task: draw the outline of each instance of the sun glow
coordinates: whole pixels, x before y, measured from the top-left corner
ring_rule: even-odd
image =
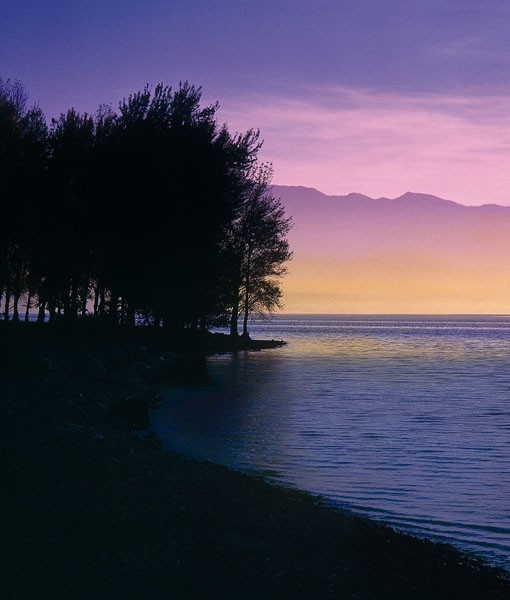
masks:
[[[451,265],[421,264],[411,261],[406,264],[397,260],[390,264],[372,260],[357,261],[309,259],[297,256],[283,285],[285,313],[306,314],[337,313],[354,314],[508,314],[510,310],[510,267],[503,265],[498,269],[481,271],[477,268],[471,268],[467,265],[462,269]]]
[[[403,200],[372,200],[358,196],[339,198],[325,196],[314,190],[278,187],[277,191],[294,218],[294,227],[289,236],[294,258],[289,265],[289,273],[283,281],[285,313],[406,314],[509,314],[510,307],[510,209],[494,208],[474,209],[415,194],[406,195]]]

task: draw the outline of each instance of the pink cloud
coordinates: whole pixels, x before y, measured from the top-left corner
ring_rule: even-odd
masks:
[[[252,127],[259,127],[265,142],[260,158],[274,163],[276,184],[312,186],[328,194],[344,194],[355,191],[374,197],[382,196],[395,197],[409,190],[430,193],[462,203],[474,205],[488,203],[510,204],[510,99],[502,96],[448,95],[408,95],[382,94],[356,88],[316,88],[304,90],[301,98],[264,95],[246,97],[234,105],[223,106],[220,118],[227,121],[231,129],[242,130]]]

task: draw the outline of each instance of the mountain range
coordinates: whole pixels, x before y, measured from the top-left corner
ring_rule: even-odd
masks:
[[[294,225],[289,237],[294,256],[283,284],[286,313],[510,313],[510,207],[488,204],[476,207],[463,205],[431,195],[408,192],[397,198],[371,198],[362,194],[353,193],[343,196],[328,196],[312,188],[289,186],[273,186],[273,194],[281,200],[287,215],[292,216]]]

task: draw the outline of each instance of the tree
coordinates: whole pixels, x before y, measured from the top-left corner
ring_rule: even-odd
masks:
[[[291,225],[278,201],[270,195],[270,167],[255,167],[261,143],[256,129],[233,135],[215,120],[218,104],[201,107],[201,89],[184,82],[175,90],[162,84],[148,86],[120,102],[118,112],[102,105],[94,117],[70,110],[53,120],[49,134],[43,114],[37,107],[27,109],[27,95],[22,84],[0,81],[0,172],[5,199],[0,220],[0,299],[4,298],[4,317],[19,320],[18,301],[26,297],[26,320],[31,305],[39,305],[38,321],[44,321],[48,309],[51,321],[62,318],[70,323],[91,313],[116,325],[134,325],[137,318],[178,331],[205,329],[230,319],[237,335],[237,317],[243,313],[245,336],[249,313],[272,310],[280,305],[281,292],[278,282],[290,254],[285,236]]]
[[[240,202],[238,190],[246,172],[254,163],[259,145],[258,132],[250,131],[242,135],[231,136],[226,127],[219,127],[215,118],[218,105],[200,107],[201,89],[184,82],[175,91],[160,83],[153,89],[148,86],[121,102],[112,137],[112,178],[104,205],[106,213],[106,231],[115,232],[115,239],[105,237],[111,299],[109,314],[115,315],[118,299],[129,308],[130,316],[135,311],[150,316],[150,320],[176,330],[206,327],[209,320],[218,310],[218,281],[222,267],[219,256],[224,233],[234,218]]]
[[[79,308],[87,301],[91,269],[90,258],[90,234],[93,228],[93,199],[90,193],[90,183],[93,178],[91,168],[95,135],[93,118],[86,114],[80,115],[72,108],[57,119],[53,119],[49,142],[50,156],[47,178],[47,190],[49,205],[41,216],[44,224],[44,235],[41,241],[40,258],[38,265],[41,277],[44,281],[44,293],[40,293],[40,301],[47,303],[52,321],[58,313],[62,313],[65,320],[72,321],[77,319]]]
[[[232,306],[230,322],[230,332],[233,337],[238,336],[238,318],[243,315],[243,336],[248,337],[248,315],[269,312],[280,307],[282,294],[278,280],[288,271],[283,264],[293,258],[286,237],[292,226],[291,218],[285,217],[284,209],[279,200],[273,196],[270,186],[272,171],[271,165],[262,165],[248,178],[243,203],[236,219],[233,224],[226,250],[231,269],[232,293]]]
[[[18,301],[31,285],[30,276],[29,246],[32,245],[35,228],[33,221],[33,213],[37,200],[37,195],[44,177],[47,152],[47,128],[42,111],[36,106],[28,107],[28,95],[23,85],[17,81],[4,80],[0,79],[0,179],[2,183],[2,217],[0,221],[0,297],[4,294],[4,319],[9,319],[10,300],[13,299],[13,320],[19,320]]]

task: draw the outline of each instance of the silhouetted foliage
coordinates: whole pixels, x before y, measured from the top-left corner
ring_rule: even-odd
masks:
[[[0,79],[0,177],[3,200],[1,208],[0,229],[0,291],[3,295],[4,303],[4,318],[8,320],[11,307],[13,320],[19,320],[18,302],[21,296],[27,291],[30,298],[33,293],[33,281],[30,270],[31,250],[35,231],[30,216],[33,210],[36,195],[44,184],[46,154],[47,150],[47,129],[42,112],[38,107],[28,107],[28,95],[20,82]]]
[[[292,256],[286,236],[291,227],[291,219],[285,217],[284,210],[279,200],[273,196],[270,186],[272,171],[271,165],[263,165],[255,170],[247,179],[242,202],[236,218],[232,223],[226,249],[231,269],[229,280],[232,287],[232,306],[230,324],[231,335],[238,336],[237,326],[239,315],[243,316],[243,336],[248,336],[248,318],[250,314],[271,312],[281,306],[280,300],[282,295],[278,280],[287,272],[284,263],[290,260]]]
[[[21,83],[0,80],[0,173],[6,199],[0,224],[0,288],[5,318],[19,319],[18,301],[25,298],[27,319],[30,307],[39,306],[39,320],[74,322],[88,316],[114,325],[155,324],[174,330],[206,328],[232,319],[232,310],[248,312],[276,307],[281,293],[272,278],[284,272],[274,265],[289,258],[288,248],[277,256],[276,241],[269,242],[271,216],[259,217],[266,225],[247,224],[248,215],[268,204],[268,172],[256,170],[257,153],[261,145],[257,130],[234,135],[216,121],[217,104],[201,107],[201,89],[184,82],[175,90],[162,84],[136,92],[120,102],[117,113],[108,106],[101,106],[95,115],[81,114],[72,109],[52,120],[49,131],[39,108],[28,108],[28,97]],[[234,267],[233,235],[243,227],[253,237],[260,231],[258,262],[252,262],[247,278],[245,261],[241,272]],[[280,231],[274,230],[278,240],[287,232],[282,210],[272,202],[272,218],[280,221]],[[267,245],[265,268],[262,264],[260,244]],[[243,297],[233,303],[234,290],[243,291]]]

